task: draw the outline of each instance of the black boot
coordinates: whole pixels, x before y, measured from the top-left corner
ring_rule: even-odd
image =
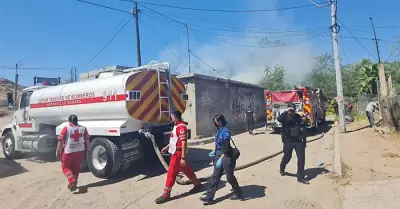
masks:
[[[213,198],[210,196],[206,195],[206,196],[200,198],[201,201],[205,203],[209,203],[213,201]]]
[[[242,199],[242,192],[239,186],[238,188],[236,188],[234,192],[230,197],[231,200],[237,200]]]
[[[170,197],[168,197],[161,195],[163,196],[161,196],[155,200],[155,203],[158,204],[162,204],[168,202],[170,199]]]
[[[309,183],[310,182],[303,178],[299,178],[296,180],[300,183],[302,183],[308,185]]]
[[[280,171],[279,171],[281,176],[285,176],[285,171],[281,169]]]

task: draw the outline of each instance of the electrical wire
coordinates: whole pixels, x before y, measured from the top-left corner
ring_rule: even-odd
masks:
[[[77,0],[77,1],[88,4],[93,5],[95,6],[104,8],[120,12],[125,13],[132,15],[132,13],[127,11],[122,10],[115,8],[99,4],[86,1],[82,0]]]
[[[191,51],[190,52],[190,53],[203,63],[205,64],[210,68],[216,73],[224,77],[224,78],[228,78],[227,77],[218,71],[213,67],[206,62]]]
[[[188,10],[195,11],[212,12],[216,12],[235,13],[243,13],[262,12],[281,11],[288,10],[304,8],[313,6],[312,4],[300,5],[296,6],[279,8],[271,9],[255,9],[237,10],[217,9],[216,9],[194,8],[170,5],[162,4],[151,3],[149,2],[135,1],[143,6],[143,4],[161,7],[166,7],[175,9]],[[121,1],[134,2],[130,0],[129,0],[123,0]]]
[[[197,24],[191,23],[185,23],[181,21],[179,21],[159,12],[157,12],[157,14],[169,20],[179,24],[183,27],[187,24],[195,28],[207,29],[213,31],[233,32],[234,33],[244,33],[265,34],[276,34],[289,33],[302,34],[306,34],[306,31],[314,31],[326,29],[326,27],[315,28],[306,30],[290,31],[279,31],[277,28],[278,31],[255,31],[248,29],[244,28],[230,27],[226,28],[205,26]],[[158,17],[153,15],[156,11],[152,10],[152,12],[149,12],[145,10],[142,10],[142,14],[149,17],[160,20]]]
[[[192,18],[188,17],[180,16],[170,14],[162,13],[165,15],[171,17],[179,18],[197,21],[200,22],[206,22],[218,24],[223,25],[241,27],[248,29],[246,30],[250,29],[267,30],[271,30],[286,33],[290,33],[305,32],[309,31],[318,30],[326,28],[327,27],[322,27],[309,29],[299,30],[284,30],[271,28],[257,27],[239,24],[235,24],[231,23],[223,22],[209,20]],[[150,11],[142,10],[144,12],[148,12]]]
[[[132,17],[130,17],[125,23],[114,35],[101,50],[89,61],[87,65],[88,65],[95,59],[96,59],[99,54],[113,41],[126,26],[132,19]]]
[[[342,22],[338,20],[338,21],[341,25],[341,26],[345,28],[345,29],[358,43],[369,55],[375,59],[377,58],[373,55],[373,54],[369,52],[367,48],[359,41],[357,37],[354,36],[351,32]]]
[[[37,70],[63,70],[70,69],[70,68],[54,67],[55,68],[49,67],[18,67],[18,70],[22,69]],[[0,66],[0,69],[15,69],[15,67],[5,66]]]

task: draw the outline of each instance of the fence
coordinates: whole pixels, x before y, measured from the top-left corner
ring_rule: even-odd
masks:
[[[348,103],[352,103],[353,105],[353,112],[357,114],[365,114],[366,108],[369,102],[376,101],[378,101],[378,97],[374,95],[360,95],[356,97],[344,97],[345,109],[347,109],[347,105]]]

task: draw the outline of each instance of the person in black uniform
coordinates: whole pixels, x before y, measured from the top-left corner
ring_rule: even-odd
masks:
[[[305,135],[303,118],[298,114],[296,113],[294,107],[293,109],[293,104],[288,104],[288,109],[277,118],[278,121],[282,123],[282,133],[283,149],[284,155],[281,162],[280,167],[280,173],[283,177],[285,174],[285,168],[291,159],[293,150],[295,150],[297,155],[298,163],[297,178],[298,182],[305,184],[310,184],[305,178],[304,168],[305,164],[305,157],[306,137]]]
[[[231,139],[228,128],[226,127],[227,123],[223,115],[219,114],[214,117],[214,124],[217,128],[215,136],[215,150],[210,153],[210,157],[213,157],[214,170],[212,176],[209,187],[207,191],[205,196],[200,198],[201,201],[208,203],[213,201],[215,194],[222,176],[225,171],[227,181],[231,184],[233,192],[232,196],[229,198],[232,200],[236,200],[242,198],[242,193],[237,180],[234,174],[234,169],[236,164],[236,160],[233,156],[233,150],[230,144]]]
[[[253,132],[254,130],[255,114],[253,110],[251,105],[250,104],[246,110],[245,115],[245,120],[247,123],[247,129],[249,133],[249,134],[253,134],[254,136]]]

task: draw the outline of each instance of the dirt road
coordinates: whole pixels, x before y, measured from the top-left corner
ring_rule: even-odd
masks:
[[[371,209],[378,208],[395,209],[400,208],[400,204],[399,200],[400,196],[400,139],[394,135],[382,135],[377,133],[372,129],[363,127],[368,125],[367,121],[350,124],[348,127],[349,132],[341,136],[340,143],[342,158],[344,164],[343,168],[345,176],[338,182],[345,186],[344,196],[343,209]]]
[[[289,176],[281,177],[278,171],[281,156],[277,157],[241,171],[235,173],[242,187],[245,198],[241,201],[232,201],[228,199],[231,188],[229,184],[223,183],[216,196],[216,204],[205,206],[199,201],[200,194],[187,196],[186,192],[190,189],[190,186],[175,185],[172,192],[175,199],[161,206],[155,205],[154,201],[162,192],[165,180],[165,172],[156,160],[141,164],[134,165],[125,173],[117,178],[110,180],[97,179],[90,173],[81,174],[79,185],[81,190],[75,194],[70,193],[66,187],[66,180],[62,174],[59,162],[33,162],[26,159],[17,160],[2,168],[12,169],[16,168],[19,171],[0,179],[0,208],[16,209],[69,208],[100,208],[104,209],[141,208],[147,209],[160,208],[227,208],[298,209],[339,209],[341,202],[338,186],[334,184],[327,174],[321,174],[322,169],[315,167],[321,155],[321,148],[324,141],[332,138],[334,129],[330,129],[324,138],[308,145],[306,156],[306,164],[307,174],[311,181],[310,186],[297,183],[296,178]],[[266,133],[262,130],[258,130],[256,137],[245,134],[235,136],[236,143],[242,153],[238,163],[240,165],[278,151],[283,148],[279,135]],[[196,160],[208,158],[208,153],[214,145],[210,144],[189,148],[189,159]],[[211,169],[207,163],[192,163],[199,177],[211,174]],[[296,173],[296,158],[295,153],[288,167],[287,172]],[[0,163],[4,165],[5,161],[1,156]]]

